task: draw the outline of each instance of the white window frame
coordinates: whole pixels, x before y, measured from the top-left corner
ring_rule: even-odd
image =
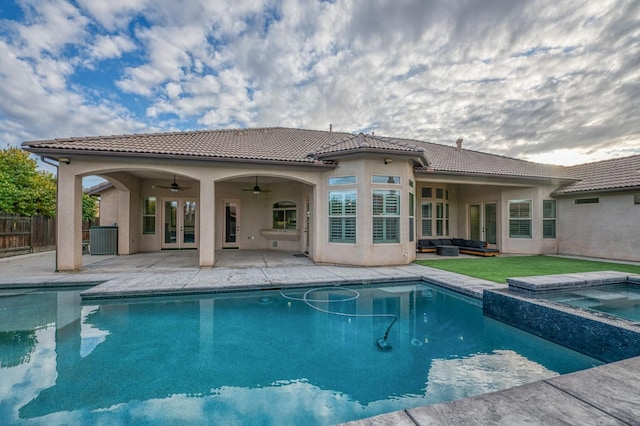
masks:
[[[532,229],[532,200],[509,200],[509,238],[526,238],[531,239],[533,234]],[[518,232],[526,228],[528,224],[528,234]],[[512,207],[517,204],[519,205],[516,212]],[[527,209],[521,208],[528,205]]]
[[[377,189],[372,189],[372,240],[374,244],[379,244],[400,243],[401,198],[401,190]],[[381,196],[381,203],[378,201]]]
[[[356,244],[357,238],[357,192],[354,188],[347,190],[343,190],[329,191],[328,198],[328,238],[330,243]],[[339,239],[333,236],[340,235]]]
[[[553,239],[557,238],[557,204],[556,200],[543,200],[543,239]],[[552,211],[548,210],[546,207],[548,203],[552,203],[553,206]],[[553,235],[547,234],[547,228],[550,227],[553,231]]]

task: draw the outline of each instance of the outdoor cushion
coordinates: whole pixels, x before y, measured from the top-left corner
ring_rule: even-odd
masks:
[[[440,240],[441,244],[439,245],[452,245],[452,240],[450,239],[442,239]]]
[[[464,240],[459,238],[456,238],[452,239],[452,244],[458,246],[464,245],[463,244]]]
[[[471,243],[470,247],[477,248],[484,248],[485,244],[485,242],[483,241],[471,241],[472,245]]]
[[[462,245],[462,246],[467,247],[471,247],[472,241],[470,240],[463,240]]]
[[[431,240],[432,245],[436,246],[439,245],[443,245],[442,240],[438,239],[435,239]]]

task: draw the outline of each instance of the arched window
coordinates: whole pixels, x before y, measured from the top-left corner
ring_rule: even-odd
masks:
[[[297,212],[296,203],[289,201],[280,201],[273,204],[273,229],[284,230],[295,230],[297,226]]]

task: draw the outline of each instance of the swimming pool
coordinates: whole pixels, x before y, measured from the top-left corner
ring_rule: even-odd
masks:
[[[640,286],[622,283],[621,284],[586,288],[575,289],[559,293],[553,293],[545,296],[545,299],[555,302],[577,307],[590,309],[606,313],[633,321],[640,321]]]
[[[220,294],[196,297],[142,299],[82,305],[78,291],[49,291],[1,295],[0,309],[0,417],[11,424],[114,424],[159,423],[201,424],[331,424],[497,390],[602,364],[598,361],[483,316],[480,302],[418,281],[404,284]],[[382,350],[377,343],[388,332],[389,350]]]

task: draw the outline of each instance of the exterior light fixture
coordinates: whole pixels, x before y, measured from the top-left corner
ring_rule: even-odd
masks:
[[[392,159],[390,158],[385,158],[384,160],[384,164],[388,164],[392,163]]]
[[[60,157],[58,160],[59,163],[63,163],[70,164],[70,159],[67,157]]]

